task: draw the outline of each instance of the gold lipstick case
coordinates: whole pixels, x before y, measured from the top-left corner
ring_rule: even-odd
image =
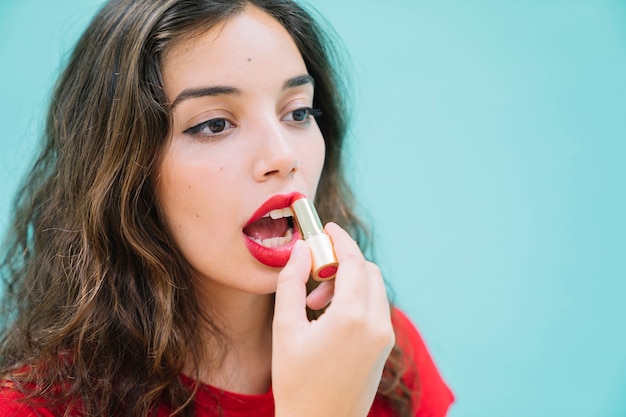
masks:
[[[314,206],[311,200],[303,197],[295,201],[291,206],[294,216],[302,237],[308,244],[310,248],[312,260],[312,269],[311,274],[313,278],[318,281],[323,281],[332,279],[335,277],[338,266],[338,262],[331,241],[330,236],[324,232],[320,219]]]

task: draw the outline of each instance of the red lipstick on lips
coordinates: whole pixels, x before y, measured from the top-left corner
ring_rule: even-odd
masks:
[[[303,197],[301,193],[293,192],[295,193],[281,194],[273,196],[266,201],[256,210],[243,228],[244,240],[247,248],[254,258],[266,266],[275,267],[284,267],[289,259],[291,252],[296,241],[300,239],[300,234],[298,228],[294,225],[293,220],[287,220],[289,219],[274,221],[264,218],[271,210],[290,208],[293,202]],[[253,239],[253,237],[260,239],[282,236],[290,226],[292,230],[292,240],[283,246],[271,247],[264,246]]]

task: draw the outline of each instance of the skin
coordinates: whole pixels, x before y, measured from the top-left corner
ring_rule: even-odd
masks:
[[[276,415],[365,416],[372,402],[384,364],[394,340],[385,288],[378,268],[365,260],[356,243],[336,224],[325,227],[334,242],[339,264],[335,285],[325,285],[307,298],[305,285],[310,269],[310,257],[305,243],[298,241],[285,268],[270,268],[254,259],[244,244],[242,229],[254,211],[272,195],[297,191],[314,198],[324,160],[324,140],[313,117],[301,111],[312,106],[314,87],[310,81],[285,88],[287,80],[307,75],[306,66],[293,40],[279,22],[250,5],[239,15],[192,39],[186,39],[171,47],[164,56],[163,69],[165,92],[173,107],[173,126],[158,177],[157,196],[172,235],[192,269],[196,289],[201,302],[219,314],[232,346],[220,368],[200,373],[202,381],[227,390],[247,394],[266,393],[271,383],[276,405]],[[313,322],[307,321],[305,307],[321,308],[332,298],[333,302],[321,318]],[[206,87],[227,87],[216,94],[206,95]],[[186,94],[197,88],[204,89],[202,96]]]
[[[182,42],[165,55],[163,69],[165,91],[170,102],[174,102],[172,136],[161,167],[157,192],[171,232],[206,292],[271,294],[276,289],[277,270],[262,264],[251,256],[244,244],[242,230],[256,209],[271,196],[295,191],[314,197],[324,160],[324,140],[314,119],[310,116],[303,121],[295,121],[293,111],[312,106],[314,88],[311,82],[285,89],[285,82],[308,72],[295,44],[280,25],[263,13],[246,13],[216,27],[198,38]],[[176,100],[181,94],[195,88],[224,87],[239,91]],[[187,130],[211,119],[224,124],[222,132],[214,133],[207,126],[201,133],[191,134]]]

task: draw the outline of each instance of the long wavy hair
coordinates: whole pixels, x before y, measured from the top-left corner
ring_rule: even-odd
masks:
[[[193,416],[193,393],[180,379],[183,361],[191,357],[197,370],[207,362],[196,335],[201,327],[217,340],[225,340],[220,328],[200,308],[192,290],[190,269],[166,228],[156,200],[154,180],[170,130],[171,116],[164,93],[160,59],[164,51],[177,41],[200,34],[252,4],[276,18],[293,37],[316,84],[314,106],[322,110],[318,123],[326,143],[325,163],[319,185],[317,207],[323,221],[334,221],[347,228],[363,247],[368,241],[366,229],[355,213],[353,199],[342,169],[342,152],[348,125],[345,74],[332,37],[308,10],[290,0],[112,0],[101,9],[78,42],[52,96],[41,149],[14,202],[14,220],[7,236],[1,270],[5,285],[0,346],[0,376],[32,398],[42,401],[61,415],[76,404],[89,416],[148,415],[165,401],[178,415]],[[404,362],[401,350],[396,347],[388,360],[379,391],[401,417],[410,415],[411,394],[401,379]]]

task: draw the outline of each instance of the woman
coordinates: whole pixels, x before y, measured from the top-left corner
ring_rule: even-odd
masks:
[[[379,268],[366,260],[350,234],[365,244],[365,231],[352,210],[351,195],[341,170],[341,151],[347,123],[341,80],[334,68],[338,62],[325,35],[304,9],[288,0],[220,1],[148,0],[113,0],[101,10],[79,41],[52,99],[43,149],[19,195],[2,271],[7,279],[4,304],[7,325],[2,338],[0,415],[137,416],[366,416],[389,416],[444,415],[452,399],[413,326],[401,312],[389,306]],[[339,264],[335,281],[306,286],[312,261],[285,208],[302,193],[314,200],[335,248]]]

